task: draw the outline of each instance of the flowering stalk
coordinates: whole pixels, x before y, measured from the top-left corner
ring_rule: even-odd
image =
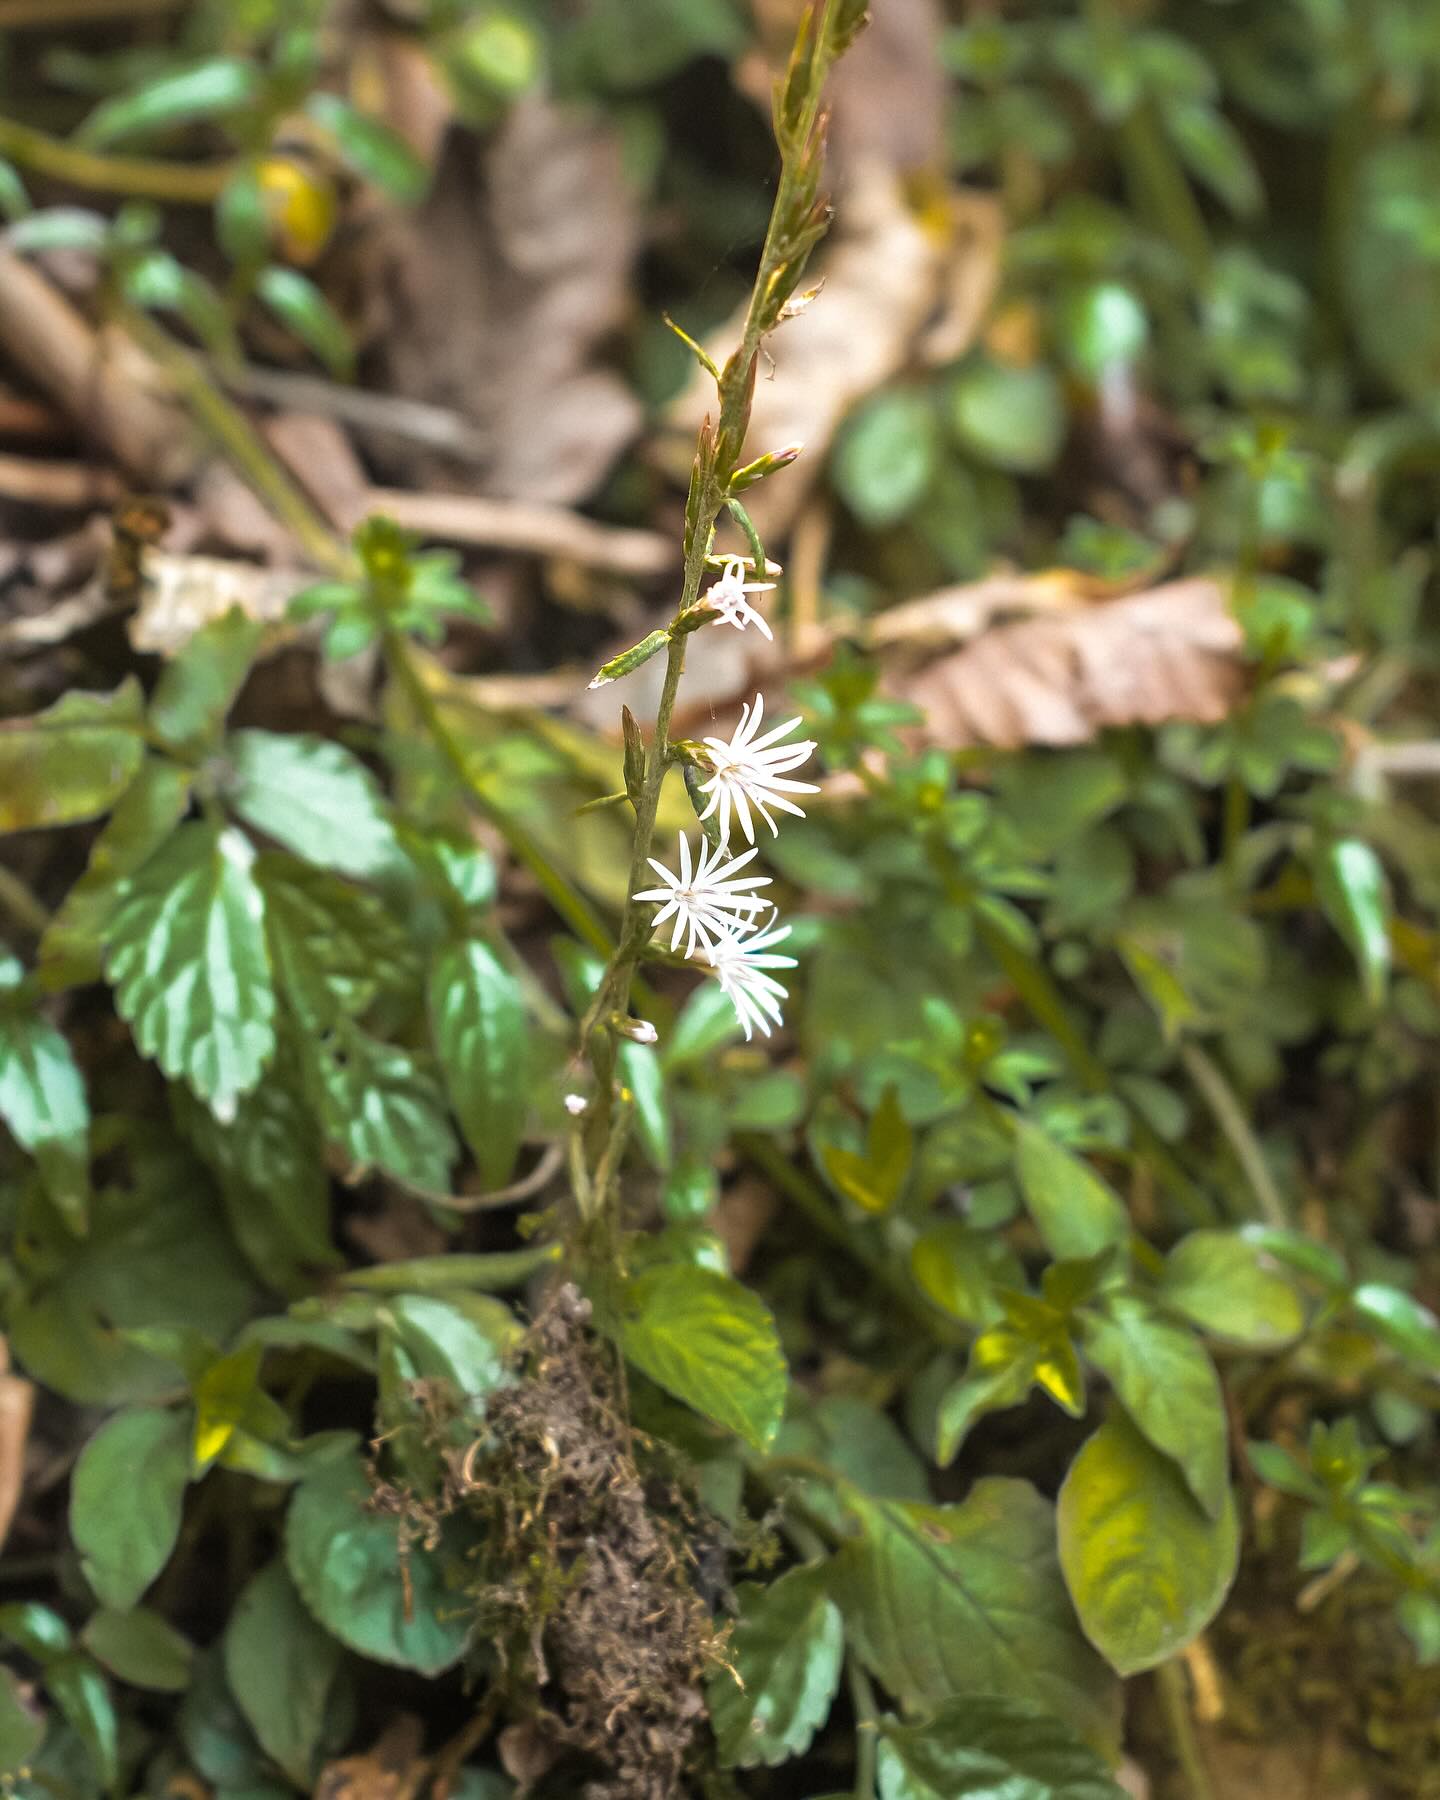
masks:
[[[627,1016],[633,979],[653,929],[656,907],[648,879],[657,810],[664,777],[674,754],[669,733],[690,631],[717,618],[743,627],[749,609],[743,590],[762,590],[770,570],[738,493],[794,458],[794,446],[742,466],[762,338],[808,300],[794,297],[810,253],[828,225],[829,207],[819,191],[825,136],[822,95],[830,67],[865,24],[865,0],[812,0],[802,18],[786,73],[775,89],[774,126],[782,163],[776,196],[738,347],[720,370],[702,351],[699,358],[718,383],[718,423],[707,417],[699,436],[686,505],[684,577],[672,625],[603,669],[593,686],[621,677],[664,647],[666,663],[653,733],[634,801],[635,831],[626,905],[615,950],[581,1026],[581,1043],[596,1075],[596,1102],[584,1116],[586,1162],[596,1173],[580,1192],[581,1208],[592,1215],[605,1210],[619,1167],[616,1140],[626,1132],[629,1108],[615,1105],[616,1035],[609,1021]],[[744,559],[726,559],[717,607],[705,605],[701,597],[716,521],[728,507],[750,543],[755,583],[736,580]],[[757,988],[741,974],[743,990],[769,997],[770,988]],[[774,1009],[762,1000],[761,1021]],[[766,957],[765,966],[788,959]],[[739,590],[727,608],[725,595]]]

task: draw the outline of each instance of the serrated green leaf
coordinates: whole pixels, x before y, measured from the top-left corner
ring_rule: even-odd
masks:
[[[194,751],[207,747],[215,739],[250,669],[264,633],[263,623],[250,618],[237,606],[201,627],[166,665],[152,695],[149,711],[151,727],[165,744],[177,750]]]
[[[772,1315],[757,1295],[736,1281],[699,1267],[671,1265],[651,1269],[626,1286],[619,1338],[626,1358],[672,1395],[761,1450],[767,1449],[779,1428],[785,1405],[787,1370]]]
[[[1109,1380],[1132,1421],[1153,1446],[1175,1461],[1198,1502],[1212,1519],[1218,1518],[1229,1501],[1227,1420],[1218,1376],[1208,1352],[1188,1328],[1165,1319],[1143,1299],[1119,1293],[1108,1300],[1104,1310],[1082,1314],[1083,1340],[1087,1357]]]
[[[290,1505],[285,1538],[286,1562],[304,1603],[316,1620],[348,1647],[373,1660],[435,1676],[452,1666],[464,1652],[472,1627],[474,1612],[446,1590],[439,1552],[411,1545],[402,1574],[397,1521],[368,1510],[370,1491],[359,1458],[352,1457],[320,1469],[299,1486]]]
[[[377,783],[365,766],[342,745],[310,734],[283,735],[256,730],[233,732],[226,744],[235,782],[229,794],[230,804],[245,822],[308,861],[360,879],[376,878],[394,871],[402,856]]]
[[[1065,1719],[1092,1741],[1114,1742],[1118,1724],[1118,1686],[1080,1633],[1056,1563],[1054,1512],[1027,1482],[989,1476],[977,1482],[962,1505],[938,1507],[846,1498],[862,1533],[845,1545],[835,1560],[835,1593],[860,1656],[885,1686],[915,1707],[938,1707],[958,1693],[987,1692],[1029,1700]]]
[[[1249,1348],[1272,1349],[1293,1341],[1305,1327],[1305,1313],[1294,1287],[1281,1273],[1263,1247],[1232,1231],[1197,1230],[1180,1240],[1168,1255],[1158,1292],[1165,1305],[1216,1338]]]
[[[84,1231],[89,1193],[89,1108],[84,1079],[64,1036],[34,1010],[32,1002],[8,1002],[0,992],[0,1117],[18,1144],[35,1158],[49,1195],[73,1231]]]
[[[159,76],[128,93],[106,100],[91,113],[76,133],[77,141],[94,148],[179,125],[220,117],[241,110],[258,97],[262,77],[257,64],[237,57],[216,57],[188,69]]]
[[[143,696],[138,682],[131,677],[111,694],[69,693],[38,715],[0,722],[0,834],[69,824],[96,817],[115,803],[137,774],[143,758]]]
[[[1353,837],[1323,842],[1313,862],[1317,897],[1327,917],[1351,950],[1359,967],[1366,996],[1372,1006],[1378,1006],[1383,999],[1391,961],[1389,929],[1390,902],[1388,884],[1381,861],[1369,844]]]
[[[949,1701],[922,1722],[904,1725],[888,1720],[882,1727],[878,1762],[879,1800],[1122,1800],[1122,1792],[1095,1751],[1049,1711],[1019,1698],[976,1693]]]
[[[284,853],[268,853],[257,860],[254,873],[265,897],[265,920],[277,982],[287,1003],[306,1032],[321,1035],[342,1020],[363,1018],[383,991],[409,995],[421,975],[413,947],[395,916],[372,894]]]
[[[255,284],[257,296],[272,313],[339,380],[349,380],[354,374],[356,352],[348,327],[316,284],[297,269],[272,264],[259,272]]]
[[[306,112],[331,135],[341,156],[358,174],[404,203],[413,205],[423,198],[430,180],[430,169],[393,130],[380,121],[362,113],[337,94],[317,90],[306,101]]]
[[[157,1060],[166,1074],[185,1081],[220,1119],[233,1119],[240,1097],[255,1086],[275,1047],[275,998],[263,925],[264,899],[251,871],[255,854],[240,832],[197,822],[183,827],[129,880],[105,931],[105,971],[115,990],[117,1009],[130,1024],[139,1050]]]
[[[42,937],[39,954],[41,982],[52,991],[100,979],[103,933],[121,894],[125,878],[140,868],[163,844],[188,809],[193,773],[162,757],[149,756],[117,804],[92,848],[85,872],[72,887]]]
[[[1058,1502],[1059,1555],[1065,1579],[1087,1637],[1121,1675],[1134,1674],[1163,1662],[1189,1644],[1216,1614],[1231,1584],[1237,1567],[1239,1536],[1234,1500],[1228,1497],[1218,1520],[1209,1519],[1194,1500],[1174,1463],[1148,1443],[1123,1414],[1116,1412],[1087,1442],[1069,1469]]]
[[[844,1638],[842,1616],[827,1590],[828,1571],[823,1565],[792,1569],[767,1586],[746,1583],[737,1591],[738,1619],[726,1650],[727,1667],[713,1673],[708,1684],[709,1706],[723,1767],[773,1766],[805,1752],[828,1715],[838,1685],[843,1656]]]
[[[1084,1259],[1112,1246],[1127,1244],[1130,1230],[1128,1214],[1117,1196],[1085,1162],[1061,1146],[1036,1125],[1022,1121],[1016,1136],[1016,1171],[1028,1209],[1047,1248],[1056,1259]]]
[[[178,1536],[183,1499],[190,1473],[188,1416],[182,1412],[158,1409],[133,1409],[114,1415],[84,1446],[71,1481],[70,1534],[80,1554],[86,1578],[104,1605],[124,1612],[134,1605],[167,1562]]]
[[[183,1692],[188,1684],[194,1657],[194,1645],[157,1613],[141,1606],[130,1610],[102,1609],[89,1619],[82,1634],[82,1642],[94,1657],[122,1682],[155,1692]]]
[[[433,1040],[452,1107],[487,1187],[501,1187],[512,1173],[524,1133],[531,1079],[525,999],[520,983],[487,942],[467,938],[441,947],[433,958],[429,982],[429,1008]]]
[[[331,1691],[341,1666],[342,1648],[307,1612],[283,1561],[277,1558],[256,1574],[241,1592],[227,1625],[222,1644],[228,1688],[263,1749],[304,1793],[312,1790]]]
[[[318,1086],[320,1111],[329,1137],[341,1146],[358,1169],[379,1167],[410,1186],[435,1195],[448,1192],[450,1173],[458,1153],[438,1079],[428,1063],[400,1047],[378,1041],[345,1022],[309,1054]]]
[[[1417,1367],[1427,1371],[1440,1373],[1440,1322],[1431,1310],[1402,1290],[1383,1283],[1365,1283],[1355,1290],[1351,1300],[1356,1313],[1386,1345]]]
[[[45,1717],[31,1708],[21,1694],[18,1677],[9,1669],[0,1666],[0,1776],[9,1780],[17,1777],[26,1769],[45,1736]]]

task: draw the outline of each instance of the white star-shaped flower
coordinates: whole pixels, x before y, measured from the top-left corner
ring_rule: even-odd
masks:
[[[796,967],[796,958],[774,952],[773,947],[790,935],[791,926],[773,926],[764,932],[732,933],[724,936],[707,950],[706,955],[719,980],[720,986],[734,1007],[748,1042],[756,1026],[767,1038],[771,1033],[771,1023],[783,1025],[780,1002],[788,998],[788,990],[766,970]]]
[[[803,722],[798,716],[757,736],[763,717],[763,696],[757,695],[753,707],[744,706],[741,721],[730,741],[705,738],[713,772],[710,780],[700,784],[700,791],[710,796],[709,804],[700,816],[702,822],[718,810],[721,845],[729,845],[732,806],[746,840],[754,845],[756,837],[751,805],[757,809],[775,836],[779,834],[770,806],[803,818],[803,809],[786,795],[819,792],[817,785],[783,778],[807,760],[817,746],[811,739],[789,745],[778,742]]]
[[[655,858],[647,859],[665,886],[635,893],[634,900],[663,903],[653,923],[656,929],[673,915],[675,922],[670,948],[676,949],[682,935],[688,934],[685,955],[693,955],[697,945],[707,949],[737,929],[750,929],[772,903],[755,895],[753,890],[770,884],[771,877],[760,875],[740,876],[740,872],[758,853],[753,849],[732,860],[721,847],[713,848],[702,839],[699,861],[693,867],[688,837],[682,834],[679,845],[680,870],[678,876]]]
[[[745,565],[743,559],[736,557],[726,560],[721,576],[701,598],[717,612],[717,623],[727,624],[743,631],[752,622],[767,640],[773,641],[773,633],[765,619],[746,599],[746,594],[772,591],[777,584],[770,582],[748,582],[744,581]]]

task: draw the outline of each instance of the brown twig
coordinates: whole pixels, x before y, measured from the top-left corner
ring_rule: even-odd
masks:
[[[0,498],[13,503],[68,509],[110,505],[121,497],[123,487],[112,470],[94,464],[0,454]]]
[[[406,528],[440,540],[535,555],[563,558],[626,576],[644,578],[664,574],[677,564],[676,552],[670,541],[658,533],[603,525],[562,507],[510,500],[483,499],[457,494],[425,494],[389,489],[373,489],[369,497],[369,510],[387,515]]]

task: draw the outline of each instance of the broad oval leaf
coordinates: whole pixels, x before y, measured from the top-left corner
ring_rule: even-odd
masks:
[[[197,823],[183,826],[129,881],[105,933],[105,971],[115,990],[117,1009],[130,1024],[138,1047],[172,1077],[184,1080],[221,1120],[233,1119],[240,1097],[255,1086],[275,1047],[275,997],[263,925],[264,900],[251,872],[255,854],[240,832]]]
[[[1305,1327],[1305,1312],[1294,1286],[1285,1278],[1263,1246],[1232,1231],[1205,1229],[1189,1232],[1168,1255],[1158,1292],[1165,1305],[1216,1338],[1251,1349],[1272,1349],[1293,1341]]]
[[[978,1694],[949,1701],[922,1723],[903,1725],[888,1721],[882,1728],[878,1766],[880,1800],[1071,1800],[1122,1800],[1122,1793],[1097,1753],[1052,1713],[1031,1702],[998,1695]]]
[[[429,980],[429,1008],[435,1047],[451,1104],[487,1186],[499,1187],[510,1177],[523,1137],[530,1087],[525,1000],[520,983],[486,942],[470,939],[443,946],[435,957]]]
[[[130,1685],[157,1692],[183,1692],[189,1684],[195,1646],[156,1612],[140,1607],[126,1611],[104,1608],[91,1617],[81,1637],[86,1648],[117,1678]]]
[[[351,1456],[323,1467],[299,1486],[291,1502],[285,1533],[286,1562],[304,1603],[316,1620],[345,1645],[370,1659],[433,1676],[452,1666],[463,1655],[474,1617],[459,1594],[447,1591],[438,1553],[411,1545],[402,1574],[397,1522],[368,1510],[370,1492],[360,1460]]]
[[[1088,1259],[1112,1245],[1126,1244],[1130,1228],[1128,1214],[1119,1199],[1087,1163],[1054,1141],[1040,1127],[1024,1121],[1017,1130],[1016,1168],[1026,1205],[1047,1248],[1056,1259]]]
[[[619,1341],[628,1360],[668,1392],[761,1450],[767,1449],[778,1431],[785,1405],[787,1372],[773,1317],[761,1299],[745,1286],[715,1272],[690,1265],[670,1265],[649,1270],[628,1285],[624,1295]]]
[[[233,732],[226,743],[234,780],[228,802],[247,823],[312,863],[360,878],[375,878],[393,870],[402,857],[378,784],[367,768],[342,745],[310,734],[283,735],[259,730]]]
[[[123,1611],[132,1608],[169,1559],[178,1536],[184,1494],[190,1475],[188,1414],[169,1410],[136,1408],[114,1415],[84,1446],[72,1477],[69,1518],[71,1537],[80,1554],[85,1577],[104,1605]]]
[[[1119,1687],[1081,1633],[1056,1562],[1054,1509],[1027,1481],[992,1477],[978,1481],[963,1504],[945,1507],[872,1501],[850,1493],[846,1504],[862,1529],[836,1557],[834,1591],[861,1659],[891,1691],[916,1707],[938,1707],[959,1693],[996,1693],[1033,1701],[1097,1742],[1117,1740]]]
[[[738,1591],[739,1618],[725,1653],[728,1666],[714,1673],[708,1685],[709,1705],[723,1767],[773,1766],[805,1752],[830,1710],[839,1681],[844,1643],[842,1617],[828,1591],[828,1571],[822,1564],[793,1569],[766,1587],[746,1582]]]
[[[1229,1498],[1227,1421],[1218,1376],[1207,1350],[1187,1327],[1165,1319],[1142,1300],[1123,1294],[1111,1297],[1104,1311],[1085,1314],[1083,1327],[1086,1356],[1110,1381],[1132,1421],[1153,1445],[1176,1462],[1197,1500],[1213,1519],[1220,1515]]]
[[[0,834],[68,824],[99,816],[122,795],[139,770],[144,754],[142,693],[137,681],[129,679],[111,694],[70,693],[38,715],[0,722]]]
[[[227,1685],[263,1749],[303,1792],[312,1788],[331,1690],[341,1666],[342,1648],[306,1611],[282,1560],[274,1560],[254,1576],[238,1597],[225,1632],[223,1648]]]
[[[1158,1665],[1190,1643],[1217,1613],[1235,1575],[1240,1537],[1233,1498],[1228,1497],[1218,1520],[1210,1520],[1195,1502],[1174,1463],[1151,1446],[1122,1413],[1116,1412],[1085,1444],[1069,1470],[1058,1501],[1059,1555],[1065,1579],[1087,1637],[1122,1676]]]

